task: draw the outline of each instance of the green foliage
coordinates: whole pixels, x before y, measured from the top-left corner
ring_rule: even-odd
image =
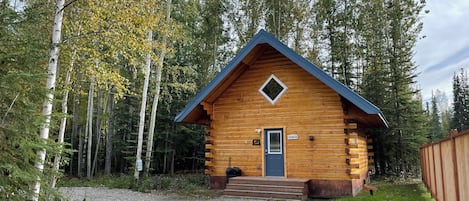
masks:
[[[439,111],[437,107],[437,101],[435,96],[433,94],[432,96],[431,103],[431,107],[429,123],[428,127],[428,134],[429,142],[437,141],[438,140],[444,137],[445,137],[445,135],[441,125]]]
[[[425,2],[405,1],[370,1],[362,5],[357,5],[358,11],[356,30],[357,38],[356,43],[358,60],[357,64],[361,65],[362,77],[358,79],[359,83],[359,90],[362,95],[380,108],[389,122],[389,129],[375,130],[372,135],[375,146],[375,159],[379,174],[399,174],[404,173],[417,174],[419,170],[418,147],[426,141],[427,132],[425,128],[426,118],[421,106],[421,98],[417,89],[412,88],[416,77],[415,71],[416,66],[412,61],[412,51],[422,27],[419,17]]]
[[[359,30],[359,23],[357,19],[360,16],[354,13],[361,13],[359,5],[356,1],[352,0],[347,1],[321,0],[314,4],[315,24],[314,28],[318,29],[318,37],[314,41],[319,44],[326,53],[321,55],[320,56],[321,65],[336,79],[340,81],[352,89],[356,89],[358,80],[356,74],[359,73],[358,65],[353,65],[353,62],[358,58],[355,54],[362,51],[351,43],[361,37]]]
[[[457,129],[458,131],[462,131],[468,129],[469,127],[469,87],[467,75],[467,72],[462,69],[459,74],[455,74],[453,78],[453,113],[450,124],[452,129]]]
[[[196,70],[196,87],[201,88],[207,84],[221,69],[233,54],[232,50],[224,47],[229,42],[229,38],[224,33],[226,32],[222,18],[225,11],[223,8],[223,1],[216,0],[200,1],[187,1],[177,0],[173,2],[174,6],[172,17],[179,23],[184,25],[181,29],[182,39],[174,42],[175,54],[175,58],[172,58],[171,65],[175,65],[189,67]]]
[[[59,150],[57,145],[51,142],[41,143],[38,132],[42,118],[39,112],[43,102],[45,91],[42,86],[46,77],[44,68],[47,63],[47,41],[49,30],[45,30],[50,14],[48,4],[31,1],[23,10],[17,11],[8,6],[9,1],[0,1],[0,108],[0,162],[0,200],[24,200],[29,199],[30,192],[30,185],[39,177],[43,180],[49,180],[50,175],[58,173],[46,171],[42,175],[34,166],[37,159],[36,150],[45,149],[54,154]],[[44,200],[46,196],[51,199],[57,195],[52,188],[48,193],[43,193],[40,198]],[[48,189],[47,184],[44,189]]]

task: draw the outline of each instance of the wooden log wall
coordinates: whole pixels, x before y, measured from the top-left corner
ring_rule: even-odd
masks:
[[[469,130],[460,133],[452,132],[451,136],[436,142],[422,146],[420,149],[422,174],[422,179],[427,188],[431,193],[434,198],[438,201],[458,201],[469,200],[469,192],[466,190],[469,185]]]
[[[348,180],[352,178],[359,178],[360,169],[366,168],[367,163],[361,155],[366,157],[366,140],[352,132],[358,125],[344,123],[344,115],[340,96],[331,89],[276,51],[270,48],[265,50],[263,54],[251,65],[240,73],[239,77],[217,98],[213,102],[204,102],[204,110],[212,111],[210,126],[207,130],[206,145],[206,173],[215,176],[224,176],[230,160],[232,166],[240,167],[245,176],[264,176],[264,129],[279,128],[284,130],[285,173],[287,177],[334,180]],[[262,84],[273,74],[289,88],[275,104],[271,104],[258,91]],[[357,145],[348,145],[343,141],[350,138]],[[297,139],[286,139],[289,134],[298,135]],[[253,140],[260,140],[261,145],[253,145]],[[344,133],[344,129],[350,129],[350,133]],[[346,158],[350,159],[350,164],[345,163]],[[315,137],[313,141],[309,140],[310,135]]]

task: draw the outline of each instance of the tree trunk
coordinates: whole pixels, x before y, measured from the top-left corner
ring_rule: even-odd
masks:
[[[96,128],[97,138],[96,143],[94,156],[92,166],[92,173],[93,177],[96,173],[97,169],[97,162],[98,154],[101,142],[101,132],[102,125],[101,116],[106,113],[106,107],[107,109],[106,103],[107,105],[107,99],[109,98],[107,95],[103,103],[102,102],[102,90],[99,90],[98,95],[97,105],[96,124]],[[105,104],[104,105],[101,113],[101,104]]]
[[[138,184],[139,180],[139,164],[141,164],[142,163],[141,156],[143,144],[143,137],[145,118],[145,114],[147,98],[148,85],[149,81],[150,71],[151,61],[151,57],[150,53],[148,53],[146,58],[145,73],[145,77],[143,89],[142,94],[142,99],[140,111],[138,135],[137,148],[136,158],[134,172],[134,177],[137,184]],[[149,43],[152,43],[153,34],[151,30],[150,30],[148,34],[148,39]]]
[[[71,145],[71,149],[73,150],[75,149],[75,145],[78,134],[78,128],[80,117],[80,111],[79,106],[80,102],[79,87],[81,84],[81,74],[77,69],[77,83],[75,83],[73,88],[74,88],[73,109],[73,117],[72,128]],[[70,175],[74,175],[73,167],[74,165],[74,159],[75,153],[72,153],[70,159],[69,169]],[[79,172],[80,170],[80,160],[77,160],[78,167],[77,168]],[[81,149],[79,147],[78,149],[79,151]],[[77,171],[77,176],[79,176]]]
[[[171,166],[171,171],[170,175],[173,176],[174,174],[174,169],[175,159],[176,151],[174,148],[172,151]]]
[[[105,161],[104,174],[109,175],[111,172],[112,152],[112,148],[113,144],[112,143],[113,129],[112,120],[113,116],[114,104],[113,97],[111,93],[113,89],[109,89],[107,97],[108,96],[109,98],[107,99],[108,103],[107,103],[109,115],[109,117],[107,118],[106,139],[105,145],[106,143]]]
[[[168,132],[166,132],[165,137],[164,153],[163,166],[163,174],[167,173],[167,169],[168,153]]]
[[[78,145],[78,152],[77,169],[77,175],[80,179],[82,176],[81,172],[82,174],[83,154],[83,145],[84,147],[83,136],[81,134],[81,130],[78,135],[79,140]],[[85,128],[86,130],[86,127]]]
[[[160,93],[161,83],[161,79],[163,66],[163,62],[165,57],[166,51],[166,47],[167,35],[163,35],[162,41],[163,47],[160,53],[158,63],[156,67],[156,75],[155,88],[155,92],[153,100],[151,115],[149,132],[148,136],[145,163],[145,170],[144,175],[148,177],[149,173],[154,142],[153,142],[156,120],[157,109]],[[169,24],[170,22],[171,0],[167,0],[166,15],[166,24]]]
[[[56,82],[56,75],[58,64],[59,53],[60,49],[59,45],[61,41],[61,34],[64,6],[64,0],[57,0],[56,9],[53,27],[52,34],[51,48],[49,52],[48,75],[46,82],[46,98],[44,101],[43,106],[42,115],[44,119],[43,123],[40,129],[40,138],[44,141],[41,143],[46,143],[49,137],[49,132],[52,110],[53,103],[54,97],[53,91],[55,90]],[[46,156],[46,150],[43,148],[38,149],[36,153],[39,160],[36,162],[35,166],[41,174],[44,169],[44,164]],[[41,186],[41,180],[38,174],[32,188],[33,193],[31,200],[36,201],[39,199],[40,190]]]
[[[73,67],[74,60],[72,56],[71,64],[66,73],[66,76],[64,86],[64,95],[62,105],[62,114],[63,116],[61,120],[58,137],[58,143],[60,143],[60,148],[64,147],[62,145],[64,141],[64,135],[66,127],[67,119],[68,108],[67,104],[68,100],[69,90],[71,71]],[[54,159],[53,166],[53,171],[54,171],[58,172],[60,164],[61,156],[61,152],[59,151],[56,155]],[[52,175],[51,184],[51,188],[55,188],[56,183],[57,179],[57,175],[53,174],[55,175]],[[75,54],[77,50],[74,50],[73,54]]]
[[[90,79],[90,84],[88,98],[87,117],[87,128],[86,126],[87,132],[87,159],[87,179],[90,179],[92,175],[91,174],[91,165],[92,145],[92,138],[93,136],[92,131],[93,110],[93,106],[94,98],[93,100],[94,88],[94,79],[92,76]]]

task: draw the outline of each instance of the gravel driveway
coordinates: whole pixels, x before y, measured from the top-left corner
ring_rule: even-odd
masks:
[[[179,198],[175,195],[176,196],[171,196],[154,193],[144,193],[132,191],[128,189],[111,189],[105,188],[83,187],[61,187],[60,191],[65,199],[69,201],[176,201],[189,200],[200,201],[204,200],[199,198],[194,199],[188,198]],[[255,201],[252,199],[246,199],[226,197],[222,196],[214,199],[206,199],[205,200],[220,201]]]

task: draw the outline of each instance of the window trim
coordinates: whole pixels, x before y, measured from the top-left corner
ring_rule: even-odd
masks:
[[[273,74],[272,73],[269,77],[258,90],[273,106],[287,90],[288,88],[282,81]],[[274,100],[271,99],[263,90],[266,86],[272,79],[276,81],[282,88],[283,86],[283,90],[276,96]]]
[[[282,155],[283,153],[283,132],[280,130],[268,130],[267,133],[267,154],[274,155]],[[277,151],[272,151],[271,148],[271,134],[273,133],[278,133],[279,135],[279,150]]]

